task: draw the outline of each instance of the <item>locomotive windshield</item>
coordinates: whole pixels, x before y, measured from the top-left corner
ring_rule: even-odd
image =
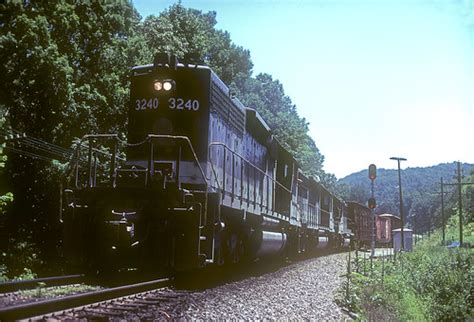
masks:
[[[210,69],[203,67],[186,67],[180,64],[176,69],[160,66],[156,67],[150,66],[139,67],[134,70],[131,79],[131,84],[129,110],[128,141],[132,144],[143,142],[149,134],[155,134],[181,136],[185,136],[190,139],[199,159],[204,161],[207,151],[207,137],[209,101]],[[128,158],[134,160],[147,158],[147,149],[145,145],[141,148],[129,150]],[[158,150],[162,159],[173,158],[171,152],[167,154],[168,149],[165,142],[163,147]]]

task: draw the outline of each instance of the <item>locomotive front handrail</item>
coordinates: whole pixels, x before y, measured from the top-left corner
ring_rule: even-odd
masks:
[[[117,142],[123,142],[118,136],[117,134],[88,134],[84,135],[76,145],[75,151],[72,153],[71,158],[68,162],[69,166],[64,175],[66,178],[72,175],[72,172],[75,171],[75,182],[74,187],[79,188],[78,184],[79,164],[81,160],[81,153],[80,151],[82,147],[87,148],[89,152],[88,159],[89,165],[93,164],[92,163],[92,153],[95,157],[97,153],[99,153],[112,158],[111,163],[111,179],[113,182],[113,175],[112,170],[114,170],[116,161],[118,160],[125,161],[125,159],[117,156]],[[91,141],[94,139],[115,139],[116,141],[113,147],[112,154],[92,147]],[[89,176],[88,184],[90,185],[92,180]],[[89,142],[87,145],[85,142],[87,139]]]
[[[207,188],[209,184],[208,179],[205,174],[202,168],[196,153],[189,138],[185,136],[160,135],[154,134],[148,134],[146,142],[147,141],[151,139],[165,139],[178,140],[182,140],[186,142],[192,153],[194,160],[196,163],[198,167],[205,182],[206,187],[206,191],[208,190]],[[178,182],[179,180],[179,173],[177,174],[178,178]]]
[[[117,144],[119,143],[129,147],[142,145],[157,139],[179,140],[184,141],[191,151],[193,159],[197,166],[204,181],[207,190],[209,183],[200,163],[196,153],[189,138],[185,136],[178,136],[151,134],[147,135],[146,139],[137,143],[127,143],[120,139],[117,134],[89,134],[83,136],[77,145],[75,152],[70,160],[70,164],[73,163],[71,167],[70,173],[75,170],[75,187],[79,189],[79,162],[82,160],[81,155],[81,147],[87,148],[87,160],[88,168],[87,185],[90,187],[95,186],[95,172],[97,164],[96,155],[99,153],[111,158],[110,169],[110,178],[112,186],[114,186],[114,180],[116,164],[117,160],[126,161],[125,159],[117,155]],[[112,147],[112,153],[110,153],[94,148],[92,141],[95,139],[111,139],[115,141]],[[149,157],[150,161],[153,158],[151,154]],[[152,164],[147,171],[151,171]],[[177,169],[178,175],[179,176],[179,169]],[[154,173],[150,173],[151,177]],[[179,184],[179,177],[177,179]],[[178,158],[182,158],[179,155]]]
[[[80,156],[80,147],[84,145],[84,141],[88,141],[88,146],[84,146],[88,148],[88,163],[89,167],[88,180],[88,186],[92,187],[96,185],[97,173],[97,153],[100,153],[107,156],[107,157],[111,157],[110,176],[110,180],[112,187],[114,184],[115,167],[117,156],[117,143],[119,139],[117,134],[91,134],[83,136],[81,140],[77,149],[78,153],[78,157],[76,161],[76,172],[78,169],[78,164]],[[93,139],[113,139],[114,141],[111,154],[97,149],[93,148]],[[92,165],[92,157],[94,157],[94,164]],[[94,171],[91,170],[94,165]],[[76,178],[76,187],[77,185],[77,176]],[[120,157],[117,158],[121,159]],[[94,175],[91,174],[94,173]]]

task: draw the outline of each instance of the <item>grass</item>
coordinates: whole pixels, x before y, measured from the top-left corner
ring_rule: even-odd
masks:
[[[52,287],[47,287],[47,289],[44,284],[39,286],[35,289],[25,290],[18,291],[20,295],[25,297],[40,298],[51,298],[64,296],[74,294],[82,293],[92,291],[99,289],[99,287],[90,285],[80,284],[69,285]]]
[[[455,241],[459,241],[459,219],[458,215],[454,215],[447,220],[445,232],[445,240],[447,244],[449,244]],[[425,235],[423,240],[422,245],[427,246],[436,246],[441,244],[442,238],[442,229],[438,228],[431,233],[429,238]],[[474,222],[471,222],[463,225],[463,244],[469,244],[474,247]]]
[[[417,244],[413,252],[400,254],[394,259],[378,259],[373,261],[374,267],[370,270],[370,261],[366,262],[367,269],[365,275],[361,257],[351,265],[347,281],[340,293],[339,302],[351,311],[356,313],[361,319],[378,320],[424,321],[441,320],[474,320],[474,248],[457,248],[449,249],[444,246],[440,246],[441,233],[437,231]],[[471,223],[465,227],[464,241],[472,243],[474,225]],[[456,236],[457,222],[453,218],[448,225],[447,236]]]

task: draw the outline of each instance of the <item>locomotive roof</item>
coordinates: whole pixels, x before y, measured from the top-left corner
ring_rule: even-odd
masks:
[[[300,169],[298,169],[298,179],[300,180],[309,186],[321,190],[326,193],[330,195],[338,202],[345,205],[345,201],[341,198],[327,189],[320,181],[320,179],[312,176],[308,176]]]
[[[140,71],[151,72],[154,68],[154,64],[147,64],[145,65],[140,65],[132,67],[131,70],[133,72]],[[177,66],[179,68],[193,68],[200,69],[211,70],[211,68],[207,66],[201,65],[188,64],[178,63]]]

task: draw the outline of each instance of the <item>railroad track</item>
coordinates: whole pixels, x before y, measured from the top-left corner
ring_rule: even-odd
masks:
[[[93,317],[101,312],[101,317],[110,317],[117,316],[117,309],[112,313],[107,314],[114,306],[110,304],[101,304],[115,299],[162,288],[171,285],[172,278],[163,278],[144,282],[111,288],[80,294],[73,295],[31,303],[21,304],[3,308],[0,309],[0,320],[7,321],[31,318],[38,320],[51,317],[53,313],[55,318],[61,319],[60,314],[65,318],[71,318],[71,314],[75,314],[80,307],[82,311],[82,318]],[[91,304],[98,305],[106,305],[107,307],[100,306],[99,312],[97,312],[97,308],[91,308]],[[157,301],[156,297],[153,301]],[[122,308],[122,315],[124,311]],[[71,309],[76,308],[76,310]]]
[[[25,280],[19,280],[4,282],[0,283],[0,293],[4,293],[27,289],[31,289],[35,288],[39,286],[47,287],[52,286],[58,286],[72,284],[77,284],[82,283],[86,281],[86,276],[82,274],[78,274],[76,275],[55,276],[51,277],[41,278]]]

